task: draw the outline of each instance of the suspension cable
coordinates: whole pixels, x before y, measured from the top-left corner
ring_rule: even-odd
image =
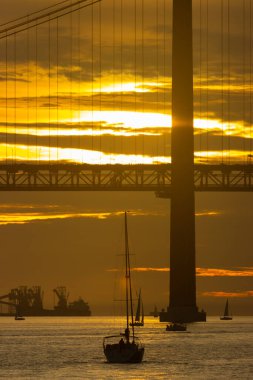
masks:
[[[47,7],[35,12],[30,13],[24,16],[14,19],[2,24],[0,24],[0,27],[2,27],[13,23],[19,21],[28,17],[30,18],[32,16],[36,14],[38,14],[45,11],[49,9],[51,9],[59,5],[61,5],[65,3],[71,1],[69,0],[65,0],[63,1],[62,1],[53,5]]]
[[[15,33],[19,33],[26,30],[48,22],[64,16],[71,13],[75,12],[92,5],[102,1],[103,0],[79,0],[79,1],[64,7],[58,9],[33,18],[9,27],[0,30],[0,40],[14,34]],[[82,6],[81,4],[85,2]],[[37,21],[42,20],[39,22]]]

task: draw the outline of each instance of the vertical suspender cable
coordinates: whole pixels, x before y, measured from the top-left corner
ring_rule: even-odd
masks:
[[[102,29],[101,6],[101,2],[99,2],[99,79],[100,77],[99,84],[99,116],[100,114],[99,121],[99,126],[100,130],[99,139],[99,144],[100,160],[101,162],[102,152],[102,139],[101,135],[102,127]]]
[[[30,141],[29,136],[29,117],[30,119],[29,108],[30,104],[29,103],[29,97],[30,95],[29,90],[30,74],[29,72],[30,68],[29,59],[30,61],[29,46],[29,29],[27,29],[27,36],[26,34],[27,40],[27,68],[26,66],[27,72],[27,161],[31,160],[30,159],[29,144]],[[28,16],[28,20],[29,22],[29,18]]]
[[[141,22],[142,28],[141,34],[142,33],[141,37],[142,43],[142,49],[141,53],[142,57],[142,96],[142,113],[144,116],[145,108],[145,103],[144,105],[145,99],[145,90],[144,92],[145,86],[144,82],[145,80],[145,75],[144,56],[145,51],[144,38],[144,0],[142,0],[141,7],[141,16],[142,18]],[[144,156],[145,139],[143,133],[142,140],[142,153]]]
[[[6,163],[8,163],[8,39],[6,35],[5,44],[5,96],[6,100],[5,105],[5,119],[6,117],[5,124],[5,155]]]
[[[221,141],[222,159],[222,163],[223,165],[224,155],[224,0],[221,0],[221,112],[222,132]]]
[[[70,118],[71,130],[70,139],[71,153],[71,157],[72,159],[73,145],[73,31],[73,14],[74,13],[70,12],[70,94],[69,92],[70,98]],[[71,4],[72,4],[72,0],[71,0]]]
[[[77,27],[78,29],[78,67],[79,71],[78,86],[78,128],[79,132],[78,141],[78,148],[80,152],[81,150],[81,133],[80,135],[81,129],[81,77],[82,72],[81,67],[81,32],[80,13],[80,5],[79,5]]]
[[[36,24],[35,31],[35,126],[36,134],[35,138],[36,152],[35,157],[36,155],[36,163],[38,163],[38,120],[38,27]]]
[[[136,91],[137,81],[137,1],[135,0],[134,3],[134,104],[135,114],[137,111],[137,95]],[[137,154],[137,147],[136,134],[135,132],[134,142],[135,150],[134,148],[135,154],[135,158]]]
[[[242,102],[243,100],[242,109],[242,116],[243,130],[245,133],[246,122],[245,124],[246,118],[246,95],[245,91],[246,81],[246,5],[245,0],[243,0],[242,14],[243,24],[242,30],[243,38],[242,48],[243,52],[242,62],[243,68],[242,73],[243,71],[243,97]],[[247,161],[246,148],[245,144],[246,140],[245,139],[245,135],[244,135],[240,138],[242,138],[242,149],[245,156],[245,164]]]
[[[163,0],[163,115],[165,120],[166,110],[165,103],[166,97],[165,99],[166,80],[166,35],[166,9],[165,0]],[[168,156],[168,152],[166,152],[166,137],[167,133],[165,131],[163,134],[163,157],[165,158],[167,153]]]
[[[48,149],[49,154],[48,157],[49,164],[51,160],[51,23],[49,19],[48,24],[48,87],[49,91],[48,96]]]
[[[121,0],[120,5],[120,65],[121,79],[121,83],[120,108],[122,114],[123,108],[123,0]],[[123,139],[121,135],[121,154],[123,154]]]
[[[115,37],[116,33],[115,32],[115,21],[116,23],[115,14],[115,1],[117,0],[113,0],[113,23],[112,21],[113,27],[113,53],[112,51],[113,57],[113,112],[114,114],[116,110],[116,106],[115,88],[115,69],[116,71],[115,62],[115,53],[116,45],[115,47],[116,42]],[[111,152],[115,153],[115,138],[112,134],[112,148]],[[114,129],[115,129],[115,124],[113,125]],[[111,155],[111,159],[112,157],[114,155]]]
[[[206,122],[207,126],[206,131],[206,152],[207,156],[206,158],[208,164],[209,158],[209,131],[208,127],[209,115],[209,0],[206,0]]]
[[[230,50],[230,6],[230,0],[227,0],[227,16],[228,20],[227,29],[228,37],[227,35],[228,45],[228,133],[229,131],[228,140],[228,163],[230,163],[230,142],[231,144],[230,137],[230,132],[231,124],[230,115],[230,111],[231,103],[230,105],[231,99],[231,69]]]
[[[57,127],[56,146],[56,157],[57,163],[59,160],[59,20],[57,17],[56,22],[56,108],[57,116],[56,114],[57,122]]]
[[[200,69],[199,67],[200,72],[199,77],[200,77],[199,82],[199,115],[201,122],[201,127],[202,125],[202,85],[203,87],[202,78],[203,80],[202,75],[202,0],[199,0],[199,61]],[[199,134],[199,150],[201,154],[202,152],[202,127]]]
[[[159,110],[159,39],[158,35],[159,31],[159,13],[158,0],[156,0],[156,112],[158,116]],[[156,156],[158,157],[159,143],[159,137],[157,136],[156,152]]]
[[[249,119],[250,123],[250,155],[252,155],[252,121],[253,123],[252,116],[252,93],[253,89],[252,82],[252,41],[253,36],[252,33],[252,0],[250,0],[249,7],[250,7],[249,14],[250,19],[249,22],[250,23],[249,27],[250,31],[249,30],[250,37],[249,35],[250,44],[249,61],[250,69],[249,67],[250,72],[250,76],[249,99],[249,111],[250,115]]]
[[[92,5],[91,10],[91,83],[91,92],[92,90],[91,99],[91,105],[92,111],[91,109],[92,119],[92,131],[91,142],[92,152],[93,150],[93,143],[94,145],[93,137],[94,119],[94,9]]]
[[[16,50],[16,32],[14,35],[14,124],[15,128],[14,141],[14,154],[12,154],[12,159],[15,164],[16,162],[16,145],[17,141],[16,141],[17,123],[17,103],[16,99],[17,95],[17,66],[16,61],[17,63]]]

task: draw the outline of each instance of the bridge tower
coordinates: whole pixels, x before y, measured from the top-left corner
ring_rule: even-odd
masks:
[[[195,203],[194,180],[194,143],[193,120],[193,63],[192,40],[192,0],[173,0],[173,9],[172,80],[172,146],[171,150],[172,162],[171,217],[170,244],[170,303],[167,312],[161,313],[161,320],[168,321],[178,321],[185,322],[202,321],[206,319],[205,311],[199,312],[196,303],[195,233]]]

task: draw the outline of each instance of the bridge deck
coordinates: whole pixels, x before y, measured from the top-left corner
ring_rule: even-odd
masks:
[[[0,164],[0,191],[153,191],[159,196],[169,197],[171,185],[171,165],[104,165],[70,164]],[[253,165],[249,164],[223,165],[225,164],[215,165],[195,164],[195,191],[253,191]]]

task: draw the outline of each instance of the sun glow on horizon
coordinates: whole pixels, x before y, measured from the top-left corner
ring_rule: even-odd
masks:
[[[172,123],[172,115],[157,111],[149,112],[118,110],[90,110],[61,109],[58,120],[56,110],[52,108],[50,121],[48,117],[48,108],[44,107],[43,113],[36,119],[34,110],[30,112],[28,122],[24,113],[24,119],[18,117],[19,123],[11,112],[9,116],[8,125],[0,123],[0,131],[4,136],[7,145],[3,142],[0,148],[2,157],[7,161],[62,161],[97,164],[140,164],[171,163],[170,150],[170,139]],[[242,121],[225,122],[219,119],[194,118],[194,125],[196,142],[199,135],[208,133],[210,138],[214,136],[238,137],[246,139],[252,139],[250,126],[245,126]],[[251,155],[251,151],[236,149],[232,146],[226,150],[213,149],[210,142],[208,152],[205,145],[201,150],[194,151],[195,163],[203,163],[210,164],[228,160],[231,163],[246,162]],[[119,147],[128,144],[127,138],[136,138],[136,142],[131,141],[133,154],[127,154],[126,149],[121,152]],[[23,145],[25,136],[38,138],[35,147],[35,139],[31,139],[28,146]],[[47,142],[38,139],[47,137],[52,146],[46,146]],[[113,137],[117,138],[115,145],[106,137]],[[85,149],[80,149],[77,144],[81,142]],[[14,136],[22,136],[20,140],[17,138],[14,145]],[[83,139],[77,143],[77,139],[71,140],[72,137]],[[154,144],[149,143],[154,136]],[[145,144],[145,137],[150,140]],[[93,144],[94,149],[88,149]],[[146,145],[149,150],[145,153]],[[101,151],[96,147],[101,146]],[[76,146],[72,146],[75,140]],[[85,137],[90,138],[85,141]],[[6,115],[3,113],[2,118]]]
[[[45,162],[52,161],[58,161],[94,164],[106,165],[107,164],[120,164],[124,165],[137,164],[152,164],[163,163],[165,164],[170,162],[170,158],[161,156],[152,156],[137,154],[124,154],[104,153],[100,151],[83,149],[69,148],[61,148],[38,146],[31,145],[31,146],[11,144],[0,144],[0,156],[5,157],[6,149],[8,153],[7,155],[9,161],[41,161]],[[7,161],[3,157],[2,161]]]
[[[66,121],[73,122],[98,122],[104,121],[108,124],[116,126],[135,129],[154,128],[158,127],[169,128],[171,127],[171,115],[167,115],[162,113],[152,112],[125,111],[124,111],[81,111],[76,118],[70,119]]]
[[[97,88],[96,92],[109,93],[131,92],[142,93],[144,93],[151,92],[153,87],[153,91],[158,91],[157,90],[157,87],[163,87],[165,83],[145,82],[128,82],[124,83],[116,82],[118,83],[114,83],[106,85],[101,88]]]
[[[50,162],[55,161],[62,162],[96,164],[100,165],[111,164],[120,164],[124,165],[139,164],[171,164],[171,156],[162,156],[139,154],[107,153],[97,150],[75,148],[52,147],[40,145],[8,144],[2,143],[0,146],[0,154],[2,158],[0,161],[12,163],[15,162],[35,161]],[[222,159],[228,159],[232,162],[239,162],[248,160],[250,155],[250,151],[229,151],[225,152],[217,151],[210,151],[206,152],[195,152],[195,163],[205,163],[207,164],[214,163]]]

